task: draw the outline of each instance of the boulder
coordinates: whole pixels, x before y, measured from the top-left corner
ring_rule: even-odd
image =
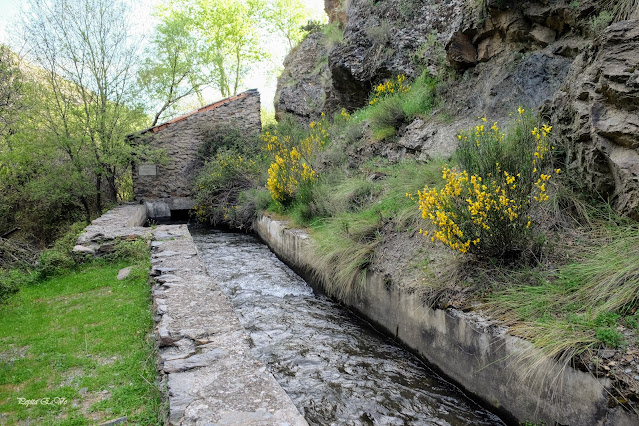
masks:
[[[96,251],[94,248],[88,247],[81,245],[75,245],[72,251],[74,254],[95,256],[96,255]]]
[[[550,28],[535,24],[530,32],[530,35],[533,40],[538,43],[542,46],[546,46],[554,42],[556,38],[556,32]]]
[[[123,280],[129,277],[130,274],[132,270],[132,267],[130,266],[125,268],[124,268],[119,271],[117,277],[118,280]]]

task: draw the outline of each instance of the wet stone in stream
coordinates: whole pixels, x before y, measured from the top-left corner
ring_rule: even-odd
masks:
[[[328,298],[316,295],[304,281],[275,257],[255,236],[192,227],[190,231],[210,274],[230,299],[252,341],[254,354],[263,361],[311,425],[406,425],[502,425],[500,419],[471,401],[457,388],[441,379],[411,354],[396,345],[392,340],[380,335]]]

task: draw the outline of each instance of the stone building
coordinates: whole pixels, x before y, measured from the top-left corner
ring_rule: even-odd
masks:
[[[193,208],[192,190],[193,182],[203,164],[200,154],[200,150],[204,143],[205,131],[217,125],[232,126],[237,127],[242,133],[261,132],[260,99],[259,91],[253,89],[218,101],[162,124],[147,129],[130,137],[137,143],[144,143],[164,151],[166,159],[160,165],[142,160],[133,165],[133,185],[135,200],[146,204],[148,217],[155,219],[166,219]]]

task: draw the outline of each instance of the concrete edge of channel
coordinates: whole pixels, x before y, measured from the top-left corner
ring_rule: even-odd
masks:
[[[530,342],[508,334],[508,329],[475,312],[467,313],[454,309],[434,309],[425,304],[419,294],[403,290],[399,283],[389,282],[384,273],[367,273],[365,291],[346,296],[338,301],[352,309],[412,351],[475,398],[513,424],[543,421],[549,424],[629,426],[639,424],[639,417],[620,406],[608,406],[612,394],[610,381],[543,358]],[[278,257],[306,279],[313,287],[322,289],[321,274],[313,270],[307,256],[311,255],[308,249],[309,237],[304,231],[293,227],[287,222],[264,215],[254,222],[254,228],[260,237]]]

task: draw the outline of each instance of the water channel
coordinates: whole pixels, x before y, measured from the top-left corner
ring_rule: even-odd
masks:
[[[443,380],[418,359],[326,297],[315,294],[305,282],[284,264],[255,236],[191,226],[190,231],[209,272],[230,299],[252,341],[254,354],[266,365],[311,425],[504,425],[501,420],[466,397],[459,389]]]

